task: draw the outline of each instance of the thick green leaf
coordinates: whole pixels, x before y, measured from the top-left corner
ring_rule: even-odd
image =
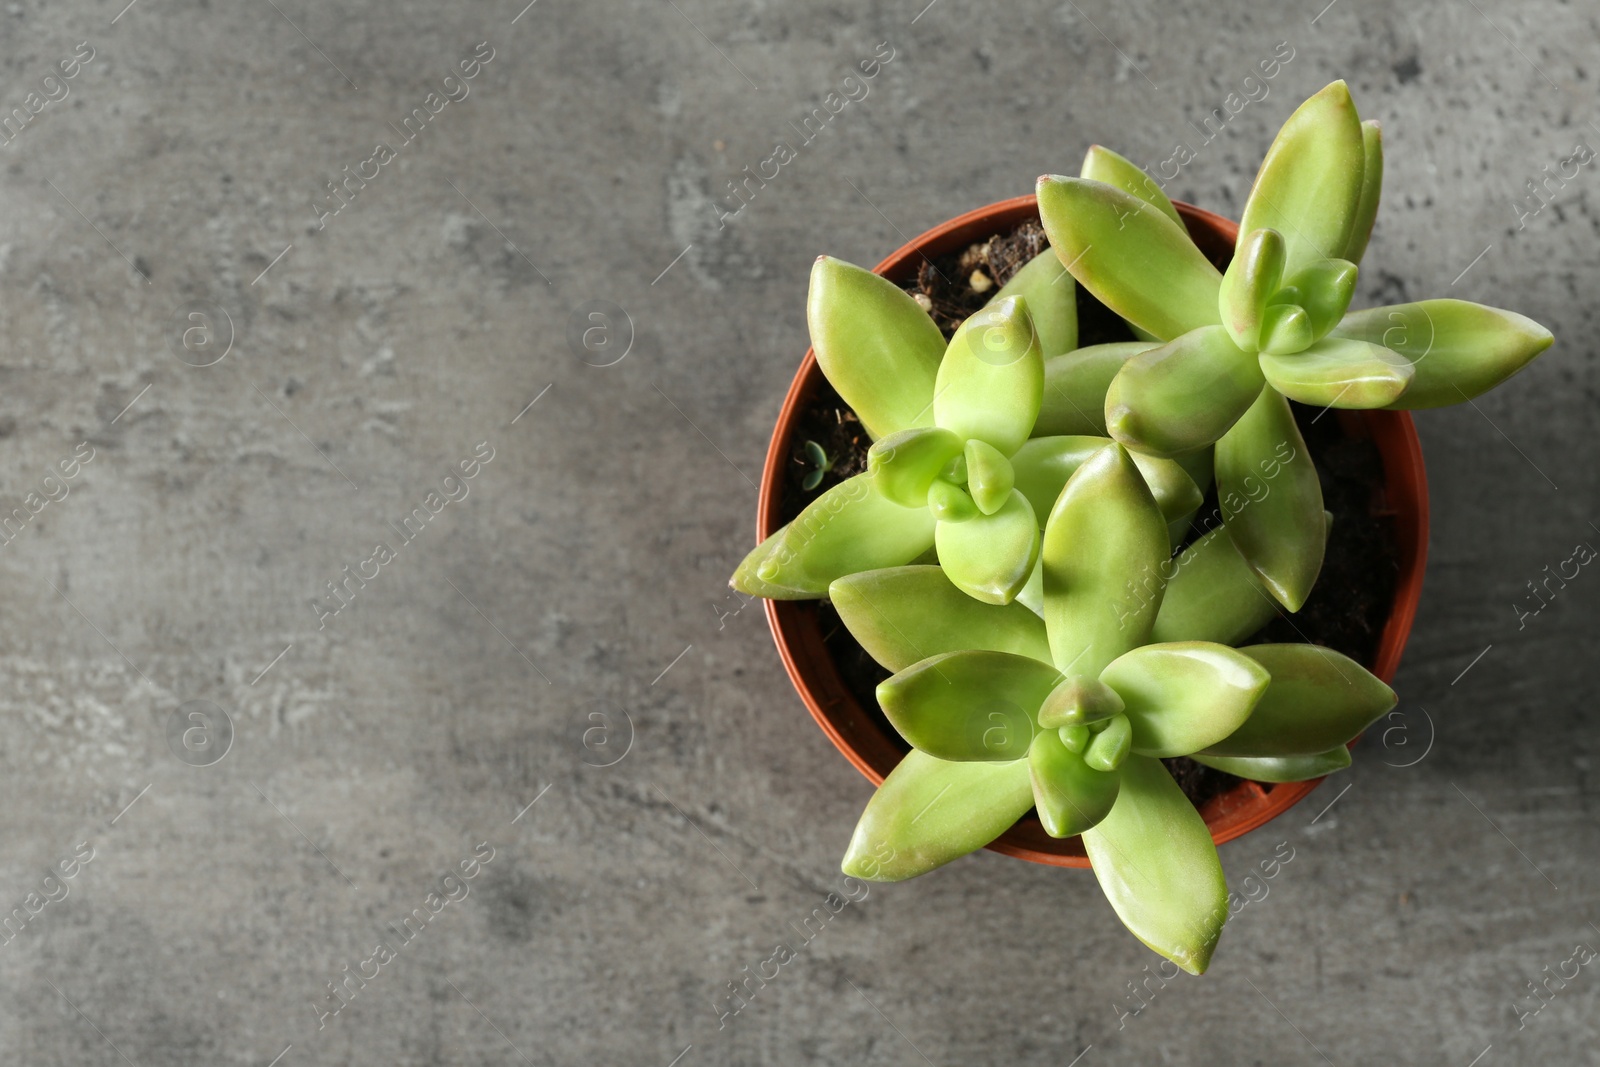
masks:
[[[1112,443],[1081,464],[1060,493],[1046,526],[1042,551],[1045,618],[1053,660],[1064,673],[1097,676],[1114,658],[1145,643],[1162,597],[1162,568],[1170,553],[1166,526],[1156,502],[1128,451]]]
[[[875,440],[904,429],[932,424],[936,374],[945,351],[944,338],[928,314],[900,287],[869,271],[830,257],[819,257],[812,270],[806,314],[813,348],[821,369]]]
[[[1220,314],[1232,340],[1243,352],[1256,352],[1260,348],[1262,319],[1269,300],[1281,287],[1286,253],[1283,237],[1276,230],[1262,229],[1239,236],[1235,254],[1224,275],[1219,296]]]
[[[1239,233],[1244,234],[1266,227],[1282,233],[1286,244],[1286,272],[1291,275],[1313,260],[1338,256],[1347,248],[1360,204],[1365,167],[1365,152],[1360,119],[1344,81],[1335,81],[1304,102],[1281,128],[1260,167],[1240,221]]]
[[[1150,204],[1182,228],[1183,222],[1175,207],[1157,183],[1143,170],[1126,158],[1100,145],[1092,145],[1087,151],[1080,173],[1080,177],[1114,186]]]
[[[1015,483],[1015,472],[1009,460],[995,448],[982,440],[973,439],[966,442],[964,458],[968,479],[968,489],[979,509],[984,515],[991,515],[998,511],[1008,500]]]
[[[1267,307],[1263,313],[1260,341],[1260,350],[1264,353],[1289,355],[1303,351],[1313,343],[1313,334],[1310,316],[1298,303],[1275,303]]]
[[[1132,749],[1142,755],[1164,758],[1186,755],[1204,749],[1234,733],[1246,720],[1271,679],[1267,671],[1250,658],[1221,644],[1198,641],[1146,645],[1124,654],[1106,668],[1099,679],[1120,695],[1133,730]]]
[[[1298,354],[1282,356],[1263,353],[1259,358],[1262,373],[1273,388],[1291,399],[1308,405],[1345,408],[1381,408],[1402,396],[1413,381],[1414,372],[1410,361],[1380,345],[1339,337],[1327,337]]]
[[[1164,341],[1194,329],[1219,323],[1218,298],[1221,276],[1181,226],[1139,197],[1099,181],[1046,175],[1038,183],[1039,211],[1053,250],[1078,281],[1114,312]]]
[[[841,578],[832,583],[827,594],[850,632],[875,660],[891,671],[900,671],[928,657],[961,650],[984,650],[1011,653],[1050,663],[1050,653],[1042,618],[1021,604],[991,605],[978,601],[954,586],[938,566],[906,566],[869,571]]]
[[[1101,888],[1125,926],[1147,946],[1193,975],[1205,972],[1228,915],[1227,886],[1215,845],[1203,819],[1158,760],[1134,754],[1120,769],[1121,788],[1109,816],[1083,834],[1084,845]]]
[[[1092,769],[1108,772],[1118,769],[1130,754],[1132,747],[1133,732],[1131,723],[1126,715],[1118,715],[1090,726],[1091,735],[1083,753],[1084,762]]]
[[[1152,642],[1210,641],[1232,646],[1255,632],[1277,615],[1277,605],[1243,558],[1226,529],[1219,526],[1187,546],[1168,568],[1169,580],[1151,635]]]
[[[1009,604],[1023,589],[1038,559],[1041,539],[1038,521],[1025,497],[1014,489],[1001,509],[991,515],[979,515],[967,521],[956,523],[941,521],[936,524],[935,542],[940,564],[951,581],[969,595],[989,604]]]
[[[1120,342],[1086,347],[1045,359],[1044,387],[1040,413],[1033,431],[1036,437],[1078,435],[1108,436],[1105,424],[1105,396],[1112,380],[1127,359],[1158,346],[1157,342]]]
[[[794,554],[784,543],[785,530],[781,529],[768,537],[748,553],[729,580],[730,588],[746,595],[779,600],[802,599],[819,599],[823,594],[762,580],[757,573],[763,570],[777,576],[779,561]]]
[[[1322,339],[1344,316],[1355,290],[1358,272],[1355,264],[1340,257],[1310,262],[1287,280],[1287,285],[1298,292],[1301,306],[1307,314],[1313,342]]]
[[[876,694],[884,714],[907,741],[921,751],[945,760],[1011,761],[1025,757],[1037,728],[1037,712],[1047,696],[1063,679],[1051,665],[1032,658],[993,651],[964,650],[933,656],[899,672],[877,686]]]
[[[1077,347],[1076,283],[1052,251],[1045,249],[1026,264],[1002,287],[988,303],[993,305],[1013,296],[1023,297],[1042,351],[1046,358],[1069,351]]]
[[[1218,440],[1255,401],[1264,383],[1257,357],[1236,347],[1224,326],[1201,327],[1161,346],[1129,359],[1112,381],[1105,400],[1106,419],[1111,436],[1132,449],[1168,458],[1207,446]]]
[[[1308,644],[1270,644],[1245,647],[1239,651],[1260,663],[1271,674],[1271,681],[1248,720],[1229,737],[1206,748],[1206,755],[1261,757],[1312,756],[1346,744],[1395,706],[1397,699],[1390,688],[1355,661],[1330,649]]]
[[[1030,774],[1035,804],[1043,827],[1052,837],[1063,838],[1078,835],[1102,821],[1112,808],[1120,788],[1120,773],[1099,771],[1088,766],[1081,755],[1070,750],[1054,730],[1046,730],[1035,737],[1029,755]]]
[[[1347,313],[1332,334],[1385,346],[1411,362],[1416,373],[1409,387],[1390,407],[1398,409],[1429,408],[1464,402],[1502,383],[1552,344],[1553,336],[1543,326],[1520,314],[1459,300],[1437,299]]]
[[[1064,679],[1049,695],[1039,709],[1038,722],[1045,728],[1085,725],[1110,719],[1123,713],[1125,704],[1116,691],[1102,681],[1086,675],[1073,675]]]
[[[867,459],[868,469],[879,492],[895,503],[905,507],[926,506],[929,488],[942,469],[955,457],[962,454],[963,440],[949,431],[934,427],[921,427],[897,432],[879,440],[870,448]]]
[[[934,481],[929,488],[927,506],[933,517],[943,523],[960,524],[978,517],[981,513],[977,505],[963,488],[941,479]]]
[[[1381,127],[1377,120],[1362,121],[1364,153],[1364,166],[1361,192],[1346,248],[1340,257],[1359,265],[1367,247],[1379,207],[1383,172],[1383,156]]]
[[[1034,802],[1028,759],[1005,763],[943,761],[913,749],[874,793],[855,829],[840,869],[846,874],[871,881],[890,882],[915,877],[989,844],[1028,811]]]
[[[1049,515],[1063,487],[1081,464],[1111,443],[1108,438],[1088,436],[1033,437],[1010,460],[1016,477],[1015,487],[1027,497],[1037,516],[1043,518]],[[1169,521],[1191,513],[1203,501],[1203,494],[1178,462],[1138,453],[1130,453],[1163,515]]]
[[[813,501],[789,524],[772,535],[745,558],[731,579],[735,589],[773,599],[815,599],[824,596],[831,581],[849,574],[910,563],[933,546],[935,522],[927,508],[904,508],[883,497],[873,486],[870,475],[860,474],[845,480]]]
[[[934,422],[964,439],[980,439],[1009,456],[1030,436],[1040,407],[1043,385],[1043,359],[1025,302],[1020,297],[1009,297],[975,312],[956,330],[938,370],[933,401]]]
[[[1326,536],[1322,496],[1318,474],[1286,400],[1272,388],[1264,388],[1258,401],[1216,445],[1215,463],[1218,497],[1227,529],[1242,556],[1275,599],[1291,612],[1300,610],[1322,567]]]
[[[1348,767],[1351,762],[1350,751],[1342,744],[1325,752],[1306,756],[1268,757],[1231,757],[1192,753],[1190,757],[1203,765],[1249,780],[1268,783],[1298,782],[1322,777]]]

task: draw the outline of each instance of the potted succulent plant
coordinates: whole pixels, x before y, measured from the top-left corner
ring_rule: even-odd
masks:
[[[750,553],[732,578],[736,589],[777,602],[827,599],[850,634],[891,675],[875,688],[880,711],[909,747],[868,804],[842,861],[846,873],[885,881],[913,877],[992,842],[1032,809],[1049,838],[1077,838],[1117,915],[1140,940],[1190,973],[1204,972],[1229,911],[1217,838],[1161,760],[1183,757],[1257,783],[1309,782],[1349,765],[1348,744],[1396,702],[1387,684],[1351,657],[1309,641],[1250,640],[1276,618],[1291,628],[1318,579],[1335,518],[1324,509],[1322,482],[1291,403],[1356,411],[1429,407],[1470,399],[1514,373],[1552,342],[1544,328],[1515,313],[1447,299],[1349,312],[1382,181],[1378,124],[1362,123],[1342,81],[1306,100],[1281,129],[1260,168],[1223,270],[1195,241],[1181,212],[1141,170],[1111,151],[1091,148],[1080,177],[1041,177],[1036,208],[1049,243],[946,336],[922,302],[880,275],[823,256],[813,268],[807,314],[816,362],[871,442],[862,471],[833,470],[832,484]],[[1080,346],[1079,313],[1086,299],[1124,323],[1133,340]],[[808,671],[784,650],[798,685]]]

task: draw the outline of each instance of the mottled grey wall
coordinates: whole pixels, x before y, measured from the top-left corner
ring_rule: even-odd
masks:
[[[1516,208],[1526,181],[1600,136],[1600,33],[1592,4],[1495,0],[1167,3],[646,3],[234,0],[21,1],[0,10],[0,112],[30,119],[0,150],[0,506],[17,508],[78,450],[93,456],[1,549],[0,909],[39,910],[0,951],[0,1061],[21,1064],[642,1064],[1205,1064],[1594,1062],[1600,975],[1588,967],[1519,1030],[1527,983],[1600,939],[1594,652],[1600,577],[1586,570],[1534,617],[1526,587],[1596,531],[1596,167],[1586,167],[1538,214]],[[1229,927],[1209,976],[1172,982],[1135,1016],[1126,986],[1157,961],[1119,926],[1091,877],[983,854],[853,903],[722,1030],[714,1004],[840,883],[836,865],[869,786],[827,743],[790,689],[759,611],[726,596],[724,580],[750,543],[760,467],[779,401],[803,349],[806,272],[820,251],[868,264],[925,227],[1075,166],[1097,140],[1154,168],[1281,46],[1294,58],[1169,185],[1175,196],[1236,216],[1262,150],[1295,102],[1338,76],[1387,131],[1387,194],[1361,285],[1363,301],[1449,294],[1513,307],[1552,326],[1557,348],[1476,406],[1422,414],[1435,532],[1419,624],[1397,682],[1406,733],[1364,739],[1353,771],[1222,855],[1236,880],[1287,841],[1295,857]],[[757,163],[884,41],[894,54],[876,78],[733,219],[726,183]],[[475,874],[336,1016],[315,1006],[464,860]],[[582,360],[568,324],[607,306],[614,345]],[[347,566],[379,571],[336,616],[327,586]],[[368,161],[418,106],[429,121],[392,159]],[[325,184],[348,168],[373,175],[336,215]],[[468,83],[443,82],[483,41],[493,56]],[[44,875],[64,859],[75,873],[48,902]]]

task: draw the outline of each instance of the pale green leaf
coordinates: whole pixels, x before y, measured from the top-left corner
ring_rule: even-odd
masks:
[[[1161,567],[1169,558],[1170,548],[1164,519],[1136,465],[1123,447],[1112,443],[1081,464],[1063,489],[1047,522],[1042,549],[1045,618],[1054,663],[1065,673],[1095,676],[1118,656],[1145,643],[1162,597]]]
[[[1085,436],[1035,437],[1024,444],[1012,458],[1011,464],[1015,474],[1015,487],[1025,495],[1039,518],[1048,517],[1062,489],[1081,464],[1111,443],[1108,438]],[[1129,454],[1142,475],[1165,519],[1170,521],[1189,514],[1202,503],[1203,495],[1182,466],[1174,461],[1138,453]]]
[[[857,572],[907,564],[928,550],[934,544],[935,520],[927,508],[905,508],[883,497],[873,486],[870,475],[859,474],[834,486],[806,507],[796,519],[772,535],[748,555],[733,575],[733,587],[747,593],[775,599],[816,599],[823,596],[833,580]]]
[[[1221,325],[1195,329],[1166,344],[1129,359],[1114,378],[1106,396],[1105,411],[1110,434],[1129,448],[1159,456],[1171,457],[1205,447],[1219,439],[1254,402],[1264,383],[1257,357],[1238,348]]]
[[[896,767],[874,794],[858,822],[841,865],[844,874],[872,881],[891,882],[915,877],[989,844],[1029,810],[1034,801],[1028,759],[1005,763],[943,761],[913,749]]]
[[[1038,521],[1025,497],[1013,490],[1002,507],[992,515],[978,515],[964,522],[939,521],[936,525],[935,542],[940,564],[951,581],[969,595],[989,604],[1009,604],[1024,587],[1038,559],[1041,538]]]
[[[1047,730],[1035,736],[1029,756],[1030,773],[1035,804],[1042,824],[1047,833],[1056,838],[1065,838],[1080,834],[1102,821],[1112,808],[1120,788],[1120,773],[1099,771],[1088,766],[1081,755],[1067,748],[1055,730]]]
[[[1048,358],[1077,348],[1077,314],[1076,283],[1052,251],[1047,248],[1022,267],[988,302],[993,305],[1013,296],[1024,298],[1043,355]]]
[[[1262,757],[1312,756],[1346,744],[1396,705],[1394,691],[1355,661],[1331,649],[1309,644],[1270,644],[1245,647],[1239,651],[1260,663],[1272,677],[1249,719],[1233,734],[1205,749],[1207,755]]]
[[[1355,290],[1358,273],[1356,264],[1341,258],[1332,258],[1310,262],[1287,280],[1286,284],[1298,292],[1300,305],[1306,312],[1313,342],[1322,339],[1344,316]]]
[[[1272,387],[1292,400],[1315,406],[1359,409],[1384,407],[1403,395],[1414,379],[1413,366],[1405,358],[1380,345],[1336,336],[1325,338],[1300,353],[1284,356],[1263,353],[1259,358],[1263,375]]]
[[[1266,155],[1256,177],[1240,221],[1241,235],[1266,227],[1282,233],[1286,244],[1286,273],[1291,274],[1310,261],[1338,256],[1347,248],[1360,205],[1366,160],[1360,119],[1344,81],[1335,81],[1304,102],[1283,125]]]
[[[877,686],[876,697],[886,716],[906,741],[919,750],[946,760],[1009,761],[1025,757],[1036,731],[1038,708],[1062,679],[1052,666],[1032,658],[999,652],[966,650],[933,656],[899,672]]]
[[[1038,199],[1041,218],[1053,250],[1080,283],[1117,314],[1163,341],[1197,328],[1219,323],[1218,294],[1222,276],[1197,247],[1184,228],[1139,197],[1102,182],[1049,175],[1038,182]]]
[[[1183,222],[1175,207],[1158,184],[1142,169],[1117,153],[1100,145],[1092,145],[1087,151],[1080,173],[1080,177],[1114,186],[1148,203],[1181,227]]]
[[[1226,529],[1219,525],[1187,546],[1168,567],[1168,582],[1150,637],[1153,642],[1210,641],[1232,646],[1253,634],[1277,614],[1277,604],[1243,558]]]
[[[1188,757],[1203,765],[1245,779],[1267,783],[1284,783],[1304,781],[1322,777],[1348,767],[1351,762],[1350,751],[1341,744],[1325,752],[1304,756],[1266,757],[1229,757],[1195,753]]]
[[[935,380],[945,349],[944,338],[928,314],[903,289],[872,272],[830,257],[819,257],[812,270],[806,314],[813,348],[822,371],[875,440],[904,429],[932,424]]]
[[[1221,316],[1232,340],[1243,352],[1257,352],[1261,342],[1262,317],[1270,299],[1282,285],[1286,252],[1282,235],[1270,228],[1239,235],[1235,254],[1224,274],[1219,296]]]
[[[1264,353],[1288,355],[1300,352],[1310,346],[1313,340],[1313,333],[1310,316],[1298,303],[1274,303],[1263,311],[1260,338],[1260,350]]]
[[[1347,313],[1332,334],[1384,346],[1411,362],[1416,373],[1410,385],[1389,407],[1400,409],[1430,408],[1465,402],[1504,382],[1552,344],[1553,336],[1543,326],[1520,314],[1459,300],[1437,299]]]
[[[1103,892],[1126,927],[1144,944],[1193,975],[1205,972],[1228,915],[1227,884],[1211,835],[1203,819],[1158,760],[1134,754],[1120,768],[1121,788],[1110,813],[1095,827],[1083,833],[1083,843]]]
[[[1128,652],[1109,665],[1099,678],[1122,698],[1133,731],[1132,748],[1141,755],[1167,758],[1197,752],[1233,734],[1248,718],[1271,678],[1257,662],[1217,642],[1190,641],[1148,645]]]
[[[993,515],[1007,502],[1015,483],[1015,473],[1011,463],[1000,451],[982,440],[973,439],[966,442],[964,457],[968,481],[968,489],[980,511],[986,515]]]
[[[1041,409],[1033,431],[1035,437],[1078,435],[1108,436],[1105,421],[1105,396],[1111,382],[1127,359],[1158,346],[1156,342],[1119,342],[1086,347],[1046,359],[1044,385]]]
[[[964,439],[980,439],[1009,456],[1030,436],[1040,407],[1043,385],[1043,358],[1024,299],[1010,296],[975,313],[956,330],[938,370],[933,401],[934,422]]]
[[[1227,529],[1245,561],[1276,600],[1291,612],[1300,610],[1321,569],[1327,535],[1319,477],[1286,399],[1274,390],[1266,387],[1252,409],[1216,444],[1215,463],[1218,498]]]
[[[1013,653],[1049,663],[1051,659],[1043,620],[1018,602],[1007,605],[987,605],[959,590],[937,566],[907,566],[868,571],[838,579],[831,584],[828,595],[847,628],[873,659],[891,671],[899,671],[931,656],[968,649]]]
[[[897,432],[881,439],[872,445],[867,456],[868,470],[878,491],[893,502],[905,507],[926,506],[929,488],[946,464],[962,453],[963,441],[953,433],[936,427],[921,427]]]
[[[1038,720],[1041,726],[1047,728],[1082,725],[1104,721],[1123,713],[1125,706],[1120,694],[1100,680],[1086,675],[1075,675],[1066,678],[1052,690],[1040,707]]]
[[[1367,247],[1379,207],[1383,174],[1383,156],[1381,127],[1377,120],[1364,120],[1362,124],[1364,159],[1362,186],[1347,245],[1340,257],[1359,265]]]

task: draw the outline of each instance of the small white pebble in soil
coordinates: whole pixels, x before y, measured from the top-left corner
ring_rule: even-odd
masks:
[[[984,273],[980,269],[975,269],[969,278],[969,284],[972,290],[977,293],[982,293],[988,291],[993,285],[992,280]]]
[[[913,294],[913,299],[924,311],[931,312],[933,305],[931,299],[928,295],[921,292]]]

